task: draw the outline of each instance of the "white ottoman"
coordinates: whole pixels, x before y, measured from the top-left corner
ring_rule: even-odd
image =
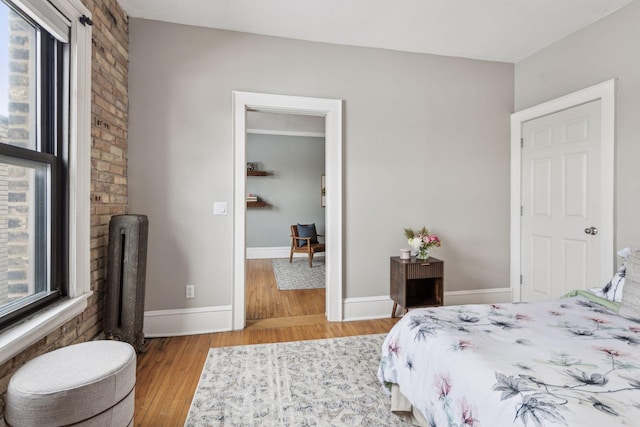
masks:
[[[136,353],[129,343],[105,340],[88,342],[69,346],[41,355],[31,360],[17,370],[10,379],[6,398],[5,419],[8,425],[13,427],[32,426],[44,427],[55,426],[105,426],[120,427],[133,425],[134,407],[134,389],[136,378]]]

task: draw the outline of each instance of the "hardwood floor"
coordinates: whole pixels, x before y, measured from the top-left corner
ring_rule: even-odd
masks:
[[[135,408],[135,426],[182,426],[188,412],[209,348],[229,346],[339,337],[388,332],[398,319],[385,319],[351,322],[328,322],[324,315],[324,290],[314,290],[295,295],[295,291],[276,291],[281,293],[280,297],[268,286],[270,263],[266,260],[252,260],[248,263],[247,278],[247,319],[250,315],[245,330],[210,334],[177,337],[148,339],[148,347],[146,352],[138,356]]]
[[[247,260],[246,283],[246,319],[250,320],[323,314],[325,313],[325,289],[314,289],[283,291],[278,291],[270,259],[253,259]]]

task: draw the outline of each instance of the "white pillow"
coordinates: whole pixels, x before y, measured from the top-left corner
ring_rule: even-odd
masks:
[[[619,313],[622,316],[636,319],[640,319],[640,249],[635,249],[630,251],[627,266],[625,281],[625,285]]]
[[[610,281],[601,288],[593,288],[589,291],[601,297],[611,301],[620,302],[622,301],[623,287],[624,287],[626,272],[626,265],[631,251],[630,248],[624,248],[616,253],[624,259],[618,271],[614,275]]]
[[[614,275],[610,281],[602,288],[595,288],[589,289],[589,291],[600,297],[604,298],[611,301],[620,302],[622,299],[623,290],[625,281],[626,267],[622,266]]]

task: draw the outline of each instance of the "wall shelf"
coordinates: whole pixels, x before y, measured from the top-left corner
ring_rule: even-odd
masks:
[[[267,202],[261,201],[247,201],[247,208],[259,208],[268,206]],[[255,170],[247,170],[247,176],[265,176],[269,175],[269,173],[265,171]]]

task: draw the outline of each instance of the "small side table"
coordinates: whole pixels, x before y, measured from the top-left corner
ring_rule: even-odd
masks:
[[[443,285],[444,261],[431,257],[426,260],[422,260],[412,257],[408,260],[404,260],[397,257],[390,257],[390,296],[394,302],[391,318],[395,317],[396,310],[398,305],[404,307],[406,313],[409,308],[416,307],[441,306],[443,303]]]

